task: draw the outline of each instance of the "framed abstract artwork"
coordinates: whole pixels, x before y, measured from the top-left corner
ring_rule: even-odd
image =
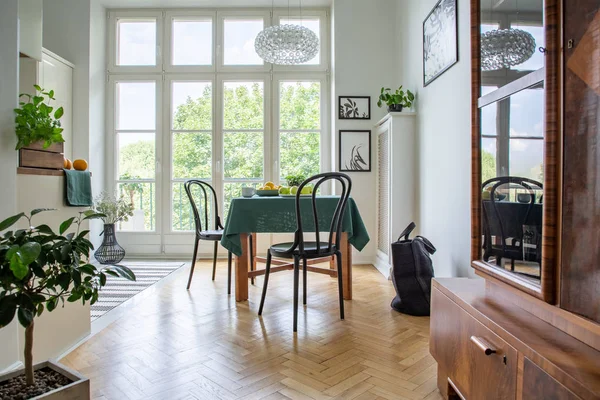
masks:
[[[371,130],[339,130],[339,172],[371,172]]]
[[[370,116],[371,108],[371,100],[370,96],[338,96],[338,119],[346,119],[368,120],[372,117]]]
[[[423,22],[423,82],[425,87],[458,62],[458,33],[457,0],[439,0]]]

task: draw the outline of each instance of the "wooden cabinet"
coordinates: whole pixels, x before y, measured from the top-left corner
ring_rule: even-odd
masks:
[[[438,290],[434,289],[432,295],[432,305],[431,342],[430,351],[440,365],[443,365],[456,390],[469,399],[476,399],[501,400],[514,398],[516,387],[517,353],[515,349],[472,317]],[[489,393],[489,387],[497,388],[493,392]]]
[[[600,352],[514,304],[510,299],[514,294],[509,291],[502,293],[502,287],[490,288],[491,283],[483,280],[455,279],[438,279],[433,280],[430,344],[430,351],[438,363],[438,387],[446,399],[453,399],[456,392],[465,400],[495,399],[542,400],[600,399]]]

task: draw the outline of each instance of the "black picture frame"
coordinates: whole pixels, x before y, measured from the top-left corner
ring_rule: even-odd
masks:
[[[458,17],[458,0],[439,0],[427,16],[423,22],[423,86],[426,87],[447,71],[459,61]],[[439,46],[436,48],[430,49],[432,41],[431,38],[446,37],[450,32],[454,33],[455,39],[453,43],[455,49],[445,52],[446,46]],[[428,77],[428,53],[445,55],[449,58],[442,61],[442,65],[434,66],[434,73]],[[427,24],[434,15],[439,23],[447,24],[428,37]],[[445,9],[452,5],[451,15],[448,15]]]
[[[339,172],[371,172],[372,168],[371,145],[371,130],[339,130],[338,136],[339,148]],[[367,148],[367,155],[365,156],[364,150],[362,153],[358,150],[365,147]]]
[[[338,119],[343,120],[371,120],[371,96],[338,96]],[[348,100],[353,101],[353,99],[362,100],[367,100],[367,107],[366,116],[360,116],[361,110],[357,107],[355,112],[359,116],[349,116],[345,114],[342,108],[342,104],[343,100]],[[357,104],[357,102],[354,102],[355,107]]]

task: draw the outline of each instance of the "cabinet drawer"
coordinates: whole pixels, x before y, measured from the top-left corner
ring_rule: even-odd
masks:
[[[524,358],[521,387],[519,393],[518,400],[529,400],[533,399],[554,400],[580,400],[581,398],[577,396],[541,369],[526,357]]]
[[[468,400],[476,400],[481,399],[492,400],[496,399],[501,400],[516,399],[517,351],[507,343],[479,322],[437,289],[433,288],[432,293],[432,303],[430,349],[431,353],[459,391]]]

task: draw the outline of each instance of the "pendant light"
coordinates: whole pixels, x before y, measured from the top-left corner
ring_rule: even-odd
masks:
[[[295,65],[302,64],[314,58],[317,54],[319,50],[319,40],[316,34],[311,30],[301,25],[291,24],[269,26],[258,34],[255,40],[255,52],[265,61],[273,64],[282,65]],[[300,1],[300,15],[302,15],[302,6]],[[288,1],[288,19],[289,17],[289,0]],[[274,9],[274,0],[271,8]]]

